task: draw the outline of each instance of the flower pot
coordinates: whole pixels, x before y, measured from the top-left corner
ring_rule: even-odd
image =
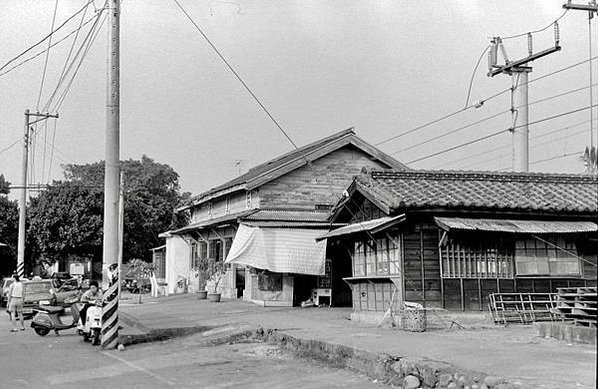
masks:
[[[219,302],[221,298],[221,294],[219,293],[208,293],[207,296],[208,301],[215,302]]]
[[[203,290],[205,291],[198,291],[197,294],[198,299],[206,299],[207,297],[207,291]]]

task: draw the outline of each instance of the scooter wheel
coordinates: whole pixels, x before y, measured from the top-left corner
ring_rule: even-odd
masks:
[[[46,336],[50,331],[49,329],[42,327],[38,327],[34,328],[35,332],[40,336]]]
[[[90,341],[89,334],[87,333],[83,333],[83,340],[84,342],[88,342]]]

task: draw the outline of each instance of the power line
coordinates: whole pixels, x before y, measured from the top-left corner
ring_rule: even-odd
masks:
[[[232,66],[224,57],[207,36],[204,32],[182,6],[178,0],[173,0],[180,9],[194,26],[229,69],[238,80],[258,104],[267,115],[283,134],[286,138],[293,146],[296,150],[298,147],[293,141],[287,133],[273,116],[257,97],[254,93],[235,70]]]
[[[480,63],[490,46],[488,45],[482,52],[480,56],[477,61],[471,76],[468,89],[466,100],[464,107],[468,107],[471,91],[473,84],[474,78]]]
[[[482,141],[493,137],[503,133],[512,131],[517,128],[524,126],[524,125],[519,125],[503,130],[490,134],[486,136],[469,141],[459,145],[454,146],[426,156],[421,157],[411,161],[407,162],[407,164],[418,162],[439,155]],[[588,106],[558,114],[531,122],[526,125],[531,125],[551,120],[585,110],[590,109],[598,105],[598,103],[594,105]]]
[[[46,51],[46,55],[43,69],[41,82],[38,96],[36,106],[36,110],[40,111],[39,110],[39,106],[42,94],[46,76],[49,57],[52,40],[53,36],[52,31],[54,31],[54,27],[56,18],[58,4],[58,0],[55,0],[55,4],[49,38],[48,39],[48,47]]]
[[[558,159],[567,157],[575,155],[579,155],[584,154],[581,152],[571,152],[573,153],[568,153],[558,156],[547,158],[530,162],[530,165],[538,164],[540,163]]]
[[[16,140],[8,146],[0,150],[0,155],[1,155],[9,150],[13,147],[15,146],[23,140],[20,138]]]
[[[0,71],[4,70],[8,65],[38,46],[48,39],[63,27],[71,20],[84,10],[88,5],[95,0],[88,0],[88,2],[80,9],[75,13],[68,18],[59,26],[39,41],[22,52],[8,61],[1,67],[0,66]]]
[[[469,124],[450,131],[446,133],[437,136],[408,147],[404,149],[399,150],[395,152],[391,153],[392,156],[398,153],[407,151],[417,147],[428,143],[445,137],[473,126],[492,119],[497,117],[503,114],[511,112],[509,110],[505,110],[479,120],[475,122]]]
[[[568,10],[567,8],[560,16],[549,24],[542,28],[535,30],[523,33],[505,37],[501,37],[502,40],[507,40],[521,37],[526,36],[529,34],[533,34],[545,31],[559,21],[567,14]]]
[[[16,64],[4,71],[0,72],[0,76],[5,75],[15,69],[31,61],[44,54],[49,49],[44,49],[36,54]],[[89,19],[78,28],[70,32],[62,38],[51,45],[53,47],[61,43],[76,33],[83,27],[95,20],[95,16]]]

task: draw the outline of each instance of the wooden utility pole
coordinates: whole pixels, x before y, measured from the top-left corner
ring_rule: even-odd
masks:
[[[106,124],[105,167],[104,206],[103,245],[103,287],[105,291],[105,304],[102,317],[102,348],[115,348],[118,343],[118,294],[120,279],[120,269],[118,269],[119,243],[119,219],[118,215],[119,207],[119,178],[120,174],[119,159],[119,145],[120,119],[119,105],[120,99],[119,70],[120,0],[108,0],[108,21],[109,19],[108,34],[109,46],[107,77]]]
[[[532,39],[532,35],[528,32],[528,56],[519,60],[511,61],[508,59],[506,50],[500,37],[493,38],[491,42],[491,49],[489,52],[489,69],[488,76],[493,77],[499,74],[508,74],[512,77],[511,98],[512,125],[511,129],[512,134],[512,170],[518,172],[529,172],[529,136],[528,75],[533,69],[526,64],[560,50],[558,25],[555,21],[555,42],[554,46],[533,54]],[[497,60],[499,49],[504,59],[504,65],[497,65]]]
[[[30,139],[30,126],[41,121],[51,118],[58,118],[58,114],[52,115],[48,113],[30,113],[30,109],[26,109],[24,116],[25,116],[23,145],[22,164],[22,169],[21,173],[22,181],[22,189],[20,197],[19,206],[18,242],[17,255],[17,273],[21,278],[24,277],[25,237],[26,237],[26,209],[28,178],[28,151]],[[29,117],[38,117],[38,119],[31,121]]]

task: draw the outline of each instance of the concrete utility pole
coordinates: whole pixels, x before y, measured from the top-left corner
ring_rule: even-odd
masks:
[[[592,76],[592,40],[591,38],[592,34],[591,23],[595,13],[598,14],[598,7],[596,0],[592,0],[586,4],[575,4],[570,1],[563,5],[563,8],[569,10],[579,10],[588,12],[588,21],[589,43],[589,57],[590,55],[589,66],[590,69],[589,78],[590,118],[590,147],[594,145],[594,140],[596,140],[596,146],[598,149],[598,126],[595,128],[597,129],[596,138],[594,138],[594,118],[592,108],[593,103]]]
[[[108,33],[109,46],[107,77],[106,126],[105,168],[104,206],[103,245],[103,287],[105,291],[105,304],[102,317],[102,347],[107,348],[117,347],[118,341],[118,296],[120,273],[118,268],[119,244],[119,186],[120,169],[119,164],[119,145],[120,119],[119,104],[120,100],[119,75],[119,38],[120,0],[108,0],[108,18],[109,22]]]
[[[58,114],[52,115],[48,113],[30,113],[30,109],[26,109],[24,114],[25,118],[24,129],[22,162],[22,170],[21,174],[22,180],[22,189],[19,204],[18,244],[17,253],[17,273],[21,278],[24,277],[25,238],[26,232],[26,213],[28,166],[28,151],[30,139],[30,126],[38,122],[52,118],[58,118]],[[31,122],[30,119],[31,116],[40,118]]]
[[[488,64],[489,68],[488,76],[493,77],[498,74],[508,74],[512,77],[511,98],[512,125],[511,129],[512,134],[512,170],[518,172],[529,172],[529,118],[528,95],[528,75],[533,69],[526,64],[535,60],[560,50],[558,25],[555,21],[555,45],[550,48],[533,54],[532,41],[532,35],[528,32],[528,56],[519,60],[509,61],[506,50],[500,37],[493,38],[491,42],[491,48],[489,52]],[[505,65],[497,65],[498,53],[499,49],[504,57]]]

